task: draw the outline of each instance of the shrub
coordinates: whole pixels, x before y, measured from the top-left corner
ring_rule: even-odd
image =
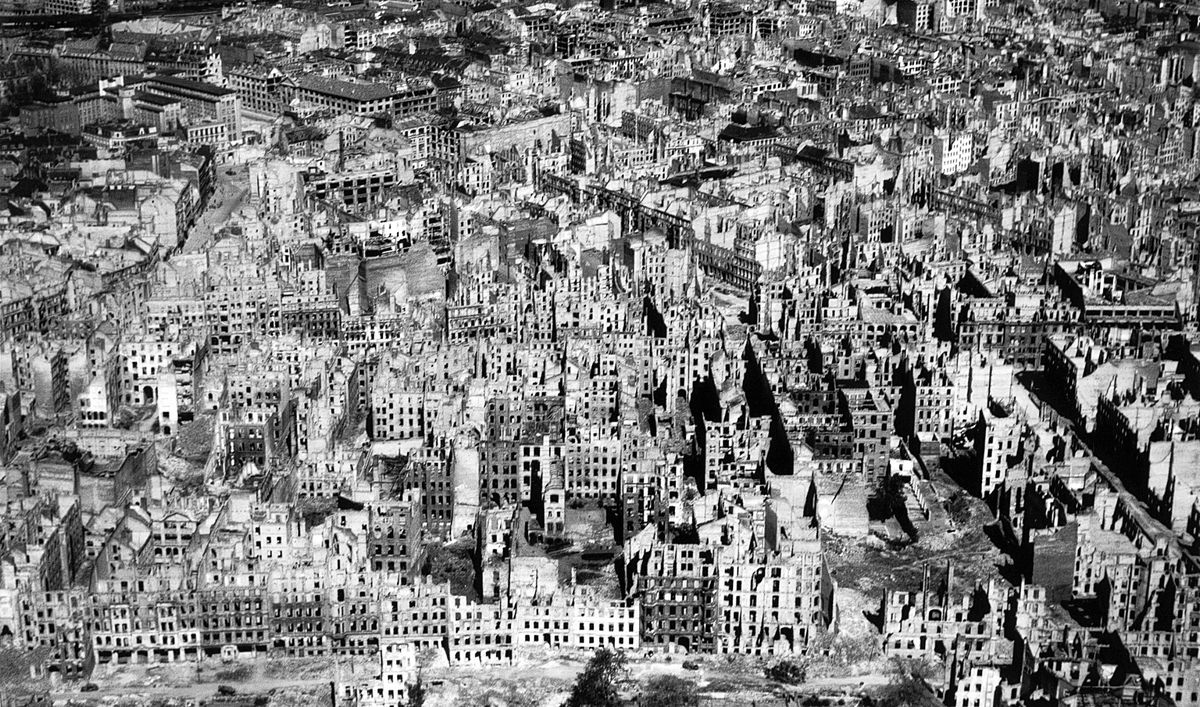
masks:
[[[807,676],[804,666],[794,661],[785,659],[776,662],[768,666],[765,671],[765,674],[768,679],[786,684],[796,685],[805,682]]]

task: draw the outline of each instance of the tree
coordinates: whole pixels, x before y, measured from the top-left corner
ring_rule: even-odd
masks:
[[[423,573],[432,577],[432,581],[438,584],[449,582],[453,593],[470,597],[476,595],[476,579],[475,566],[468,549],[460,545],[444,545],[437,542],[428,546]]]
[[[528,691],[527,687],[519,684],[500,684],[496,687],[491,688],[482,694],[475,704],[490,707],[500,705],[507,707],[539,707],[541,702],[535,693]]]
[[[661,674],[652,677],[648,682],[639,699],[640,707],[698,707],[699,701],[695,685],[688,681],[673,675]]]
[[[967,495],[960,490],[957,490],[946,500],[945,507],[951,520],[959,527],[964,527],[968,525],[972,519],[971,502]]]
[[[879,694],[879,704],[883,707],[912,707],[931,706],[939,704],[927,685],[927,679],[932,673],[933,668],[927,662],[916,660],[898,660],[893,663],[893,674],[887,686]]]
[[[898,509],[904,508],[905,501],[904,484],[897,476],[889,475],[880,481],[867,500],[867,506],[870,517],[875,520],[886,520],[896,515]]]
[[[621,704],[617,689],[618,682],[624,678],[626,659],[624,654],[607,648],[599,648],[577,679],[564,707],[616,707]]]
[[[419,676],[416,682],[409,684],[406,689],[406,707],[423,707],[426,695],[426,691]]]

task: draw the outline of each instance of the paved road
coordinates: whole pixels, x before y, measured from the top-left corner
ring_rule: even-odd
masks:
[[[1179,537],[1150,513],[1145,504],[1126,488],[1120,477],[1103,461],[1095,453],[1087,434],[1078,430],[1074,422],[1068,417],[1060,413],[1051,400],[1042,395],[1044,388],[1041,378],[1037,377],[1026,388],[1032,400],[1042,409],[1049,408],[1057,416],[1059,421],[1074,434],[1077,444],[1082,448],[1090,459],[1092,466],[1120,496],[1130,510],[1134,520],[1148,532],[1165,540],[1175,553],[1179,552]],[[1052,394],[1057,391],[1045,391]]]
[[[183,687],[173,686],[125,686],[103,687],[97,691],[64,690],[52,691],[49,696],[56,701],[63,701],[73,699],[93,700],[103,697],[121,697],[148,696],[190,698],[201,698],[215,696],[219,685],[228,684],[241,693],[263,693],[276,689],[302,687],[328,686],[329,679],[256,679],[245,682],[231,682],[227,683],[205,682]]]
[[[886,684],[888,678],[884,673],[813,678],[800,685],[787,687],[769,680],[759,671],[703,661],[698,670],[686,670],[681,666],[684,659],[681,655],[671,662],[651,659],[634,660],[628,665],[631,684],[644,681],[654,674],[673,674],[698,684],[701,693],[711,686],[721,690],[737,689],[763,693],[781,694],[781,690],[796,695],[844,692],[854,694],[864,688],[876,688]],[[226,684],[243,694],[263,694],[277,689],[306,688],[315,692],[329,687],[329,677],[284,679],[254,678],[243,681],[214,681],[207,675],[205,681],[190,685],[122,685],[104,686],[104,678],[97,679],[102,688],[90,692],[64,687],[51,691],[48,696],[57,704],[74,700],[92,702],[116,697],[199,699],[217,696],[219,685]],[[554,659],[536,663],[484,668],[466,665],[449,668],[443,667],[427,668],[421,672],[433,698],[440,694],[442,684],[470,691],[469,683],[492,682],[496,687],[549,680],[569,686],[583,669],[585,661],[581,659]]]
[[[212,238],[215,231],[228,222],[230,215],[243,204],[249,193],[248,174],[245,165],[222,165],[218,171],[216,188],[210,197],[208,207],[201,215],[191,230],[184,246],[184,252],[200,252]],[[234,176],[226,173],[231,170],[235,171]]]
[[[723,664],[704,661],[697,670],[688,670],[681,667],[685,657],[680,656],[671,662],[644,659],[631,661],[627,664],[631,681],[642,681],[656,674],[672,674],[698,683],[702,693],[706,686],[718,683],[724,686],[735,685],[745,689],[763,692],[774,692],[785,688],[782,684],[767,679],[760,670],[726,669]],[[519,682],[529,679],[551,680],[572,683],[585,666],[585,660],[548,660],[540,664],[519,665],[497,669],[495,680],[506,682]],[[799,694],[810,694],[814,692],[856,691],[863,687],[869,688],[883,686],[890,678],[882,672],[864,675],[852,675],[812,678],[790,690]],[[458,679],[487,678],[487,670],[474,666],[426,669],[422,672],[426,680],[450,683]]]

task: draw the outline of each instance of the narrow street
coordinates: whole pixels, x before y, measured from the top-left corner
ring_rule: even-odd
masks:
[[[249,194],[248,173],[246,165],[219,165],[217,173],[217,184],[206,209],[197,220],[184,244],[183,251],[189,253],[201,252],[213,238],[216,231],[227,223],[232,213],[241,207]],[[235,174],[229,175],[230,170]]]

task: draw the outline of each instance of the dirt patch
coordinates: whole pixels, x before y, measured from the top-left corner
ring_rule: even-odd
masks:
[[[919,588],[925,565],[935,569],[949,561],[954,562],[956,585],[960,590],[995,579],[1002,580],[999,567],[1007,564],[1008,560],[985,532],[985,525],[993,520],[982,501],[971,498],[962,505],[966,505],[973,521],[961,529],[938,535],[923,535],[918,542],[905,545],[890,543],[875,537],[851,538],[829,535],[822,538],[824,552],[832,575],[839,585],[836,600],[840,606],[843,630],[850,630],[863,611],[878,612],[885,590],[909,590]]]
[[[267,707],[333,707],[332,694],[327,686],[310,688],[286,688],[273,690],[269,696]]]
[[[264,662],[261,667],[261,677],[266,680],[331,680],[335,678],[340,663],[348,674],[353,670],[365,670],[369,667],[377,667],[377,660],[369,657],[347,657],[335,658],[323,657],[321,658],[299,658],[275,659]]]
[[[214,423],[214,415],[210,413],[200,413],[192,420],[181,424],[179,428],[176,451],[177,455],[188,461],[202,465],[206,462],[211,452]]]
[[[10,647],[0,647],[0,686],[13,686],[28,685],[32,687],[43,686],[41,680],[31,680],[30,675],[30,667],[36,665],[48,656],[49,650],[44,648],[29,652]]]
[[[254,669],[250,666],[243,665],[224,669],[214,672],[211,679],[221,683],[241,683],[249,681],[254,677],[255,673]]]
[[[427,558],[422,573],[430,576],[435,583],[450,583],[452,593],[467,597],[471,601],[479,601],[476,585],[475,566],[473,556],[473,542],[469,539],[448,544],[432,543],[427,547],[426,554]]]

